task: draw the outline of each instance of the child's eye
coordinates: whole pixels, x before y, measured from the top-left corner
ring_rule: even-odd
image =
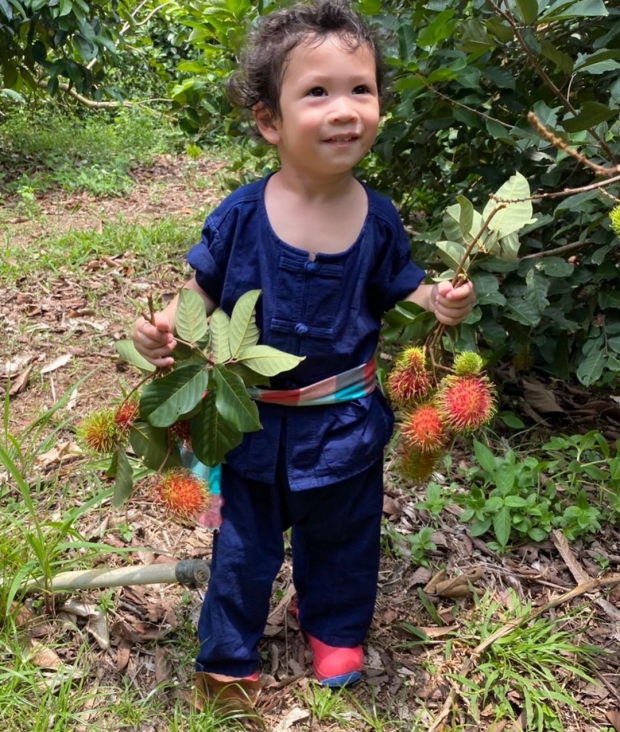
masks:
[[[369,88],[365,85],[358,85],[353,89],[353,93],[356,94],[365,94],[369,92]]]
[[[326,93],[325,89],[321,87],[313,87],[308,93],[309,96],[318,97],[324,96]]]

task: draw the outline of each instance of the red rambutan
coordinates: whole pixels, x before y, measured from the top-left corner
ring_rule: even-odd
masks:
[[[396,404],[402,406],[410,402],[423,398],[428,392],[431,385],[426,366],[423,348],[411,347],[402,352],[397,359],[393,368],[388,375],[386,382],[386,389],[391,400]]]
[[[178,516],[189,518],[194,517],[206,508],[208,503],[208,487],[206,483],[198,479],[191,471],[181,468],[174,468],[159,476],[155,489],[158,496],[172,513]]]
[[[115,421],[115,411],[110,409],[95,411],[86,416],[78,425],[76,431],[76,438],[77,442],[89,451],[98,454],[109,454],[113,452],[121,442],[121,437]]]
[[[430,477],[443,453],[442,449],[435,452],[424,452],[414,449],[402,450],[401,461],[401,471],[404,478],[414,483],[421,483]]]
[[[131,398],[122,402],[116,410],[114,414],[114,421],[120,434],[125,435],[128,433],[132,425],[138,416],[139,412],[139,400],[136,398]]]
[[[488,423],[495,413],[496,409],[495,392],[488,378],[484,375],[459,377],[450,375],[442,380],[436,398],[438,409],[443,420],[447,426],[457,432],[467,432],[472,431]]]
[[[408,448],[427,453],[435,453],[443,447],[446,436],[444,426],[438,409],[432,404],[425,404],[417,407],[407,413],[404,417],[401,424],[401,432]]]
[[[189,420],[179,420],[170,427],[170,432],[180,445],[188,449],[191,445],[191,441],[190,424]]]

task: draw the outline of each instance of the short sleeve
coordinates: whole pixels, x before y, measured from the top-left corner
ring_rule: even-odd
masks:
[[[207,295],[218,304],[221,300],[228,256],[223,248],[218,231],[213,224],[209,216],[205,221],[202,231],[201,241],[191,248],[187,256],[187,262],[195,271],[196,282]]]
[[[411,260],[411,250],[409,240],[397,213],[395,208],[389,222],[383,222],[382,245],[379,249],[379,258],[371,282],[371,286],[381,306],[382,313],[390,310],[398,302],[417,289],[424,280],[426,275],[424,271]]]

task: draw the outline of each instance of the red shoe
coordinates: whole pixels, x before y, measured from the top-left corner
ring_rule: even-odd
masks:
[[[310,648],[313,654],[312,668],[315,675],[320,684],[333,688],[348,686],[360,680],[364,661],[364,655],[361,645],[353,648],[345,648],[330,646],[308,634],[306,634]]]

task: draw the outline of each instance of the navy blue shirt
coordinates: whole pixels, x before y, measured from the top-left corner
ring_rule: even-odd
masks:
[[[271,379],[271,387],[281,389],[300,388],[368,362],[377,348],[382,314],[418,287],[426,274],[410,260],[410,244],[396,210],[390,200],[366,188],[369,210],[358,238],[347,250],[334,254],[320,253],[321,243],[317,241],[315,258],[279,239],[270,225],[263,200],[268,177],[235,190],[205,220],[201,242],[190,249],[187,260],[195,272],[197,284],[229,315],[240,296],[252,289],[261,289],[256,315],[262,343],[305,358],[296,368]],[[263,430],[245,435],[242,443],[227,454],[227,463],[237,472],[253,480],[274,482],[279,446],[285,443],[288,478],[292,491],[328,485],[360,473],[380,458],[393,429],[393,414],[378,388],[369,396],[340,404],[310,407],[292,407],[258,403]]]

